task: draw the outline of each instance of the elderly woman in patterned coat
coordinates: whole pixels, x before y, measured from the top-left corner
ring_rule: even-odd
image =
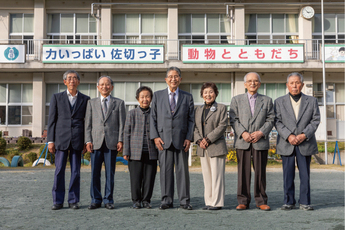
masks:
[[[152,91],[149,87],[143,86],[136,91],[136,98],[138,101],[140,106],[130,111],[127,115],[124,132],[124,148],[123,153],[124,159],[128,160],[128,165],[130,174],[131,194],[132,194],[133,208],[138,209],[142,207],[147,208],[151,208],[150,204],[157,170],[157,164],[158,152],[153,141],[149,139],[150,125],[150,105],[153,95]]]

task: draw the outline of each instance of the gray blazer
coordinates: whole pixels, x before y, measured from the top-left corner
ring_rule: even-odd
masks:
[[[208,155],[211,157],[227,155],[227,149],[224,134],[227,127],[228,116],[227,115],[227,109],[225,105],[214,102],[213,106],[217,109],[214,111],[210,110],[205,120],[205,126],[204,128],[205,132],[205,136],[212,142],[207,148]],[[195,112],[195,119],[194,140],[196,141],[203,138],[202,118],[204,109],[204,105],[196,107]],[[197,147],[197,155],[201,157],[205,157],[205,150],[198,146]]]
[[[272,99],[269,97],[264,95],[258,94],[255,105],[254,115],[252,116],[249,102],[247,93],[243,94],[239,95],[232,98],[230,108],[230,124],[234,130],[235,136],[235,148],[240,149],[248,149],[251,143],[246,142],[242,137],[242,133],[246,131],[250,133],[260,130],[265,135],[257,142],[252,144],[253,148],[257,150],[269,150],[269,134],[273,127],[274,123],[274,113]]]
[[[107,113],[104,119],[103,118],[101,103],[101,99],[99,97],[89,100],[86,111],[85,122],[85,142],[92,142],[94,150],[100,149],[102,145],[104,139],[108,149],[113,150],[117,150],[117,142],[123,142],[123,133],[126,116],[124,101],[114,97],[110,96],[110,98]]]
[[[163,149],[168,149],[172,143],[175,148],[180,150],[183,149],[183,144],[186,139],[193,141],[194,119],[194,105],[193,98],[191,94],[186,92],[179,89],[178,102],[177,100],[176,110],[173,116],[171,113],[169,100],[168,89],[164,89],[154,93],[151,105],[150,135],[150,138],[153,139],[159,137],[164,141]]]
[[[145,122],[145,115],[143,111],[138,107],[128,112],[126,119],[124,133],[124,138],[123,155],[129,155],[131,160],[140,160],[142,153],[143,142]],[[149,160],[158,160],[158,152],[156,148],[153,140],[150,140],[150,116],[148,119],[146,126],[147,141],[148,145],[149,153]],[[149,115],[151,110],[148,110]]]
[[[300,151],[302,155],[307,156],[312,155],[318,153],[317,142],[316,143],[315,133],[317,129],[320,122],[320,114],[317,99],[313,97],[306,95],[302,93],[300,106],[297,120],[296,120],[292,106],[289,94],[283,96],[276,99],[274,104],[275,118],[275,127],[278,132],[277,141],[277,154],[285,156],[291,155],[294,150],[294,146],[289,143],[288,140],[289,135],[292,134],[297,135],[303,133],[306,135],[307,139],[298,146]]]

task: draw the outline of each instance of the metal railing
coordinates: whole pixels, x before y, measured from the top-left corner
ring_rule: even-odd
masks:
[[[0,40],[0,44],[12,44],[16,45],[21,44],[26,44],[26,61],[41,61],[42,49],[43,44],[67,44],[84,45],[88,44],[101,45],[109,45],[126,44],[130,45],[135,44],[161,44],[165,46],[165,60],[181,60],[181,51],[184,44],[202,44],[209,45],[220,44],[243,45],[276,44],[304,44],[305,60],[320,60],[321,57],[320,52],[321,39],[199,39],[195,39],[176,39],[175,40],[169,39],[113,39],[109,40],[93,39],[12,39]],[[329,41],[334,42],[334,39]]]

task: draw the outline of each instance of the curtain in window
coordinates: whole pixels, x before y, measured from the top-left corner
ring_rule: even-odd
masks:
[[[167,14],[155,14],[155,33],[167,33]]]
[[[34,31],[34,15],[32,14],[24,14],[24,23],[23,32],[28,33],[33,33]]]
[[[46,103],[50,103],[51,99],[53,94],[58,93],[58,84],[47,84],[46,87]]]
[[[204,21],[205,15],[203,14],[192,14],[192,33],[205,33],[205,19]]]
[[[167,86],[166,82],[156,82],[155,85],[154,89],[155,91],[162,90],[167,88]]]
[[[47,31],[47,33],[59,33],[60,31],[60,14],[48,14]]]
[[[113,33],[124,33],[126,32],[125,27],[126,29],[125,14],[114,14],[113,17]]]
[[[89,96],[89,84],[80,84],[78,87],[78,91],[81,92],[81,93]]]
[[[200,95],[200,91],[202,86],[202,84],[192,84],[192,92],[191,92],[193,96],[194,102],[197,103],[202,103],[204,102]]]
[[[126,86],[125,97],[123,100],[125,100],[127,102],[135,102],[137,101],[135,97],[136,93],[136,91],[138,88],[138,83],[134,82],[126,82]]]
[[[231,24],[230,26],[231,21],[226,15],[222,15],[223,21],[224,22],[220,24],[224,26],[224,32],[228,34],[230,34],[230,35],[229,35],[226,36],[228,43],[231,43],[231,36],[230,32],[231,34]],[[221,32],[223,32],[222,30]]]
[[[79,33],[86,33],[90,32],[87,30],[89,29],[88,14],[76,14],[76,32]]]
[[[11,28],[10,26],[10,32],[13,33],[22,33],[22,25],[23,19],[22,21],[23,14],[11,14],[10,17],[11,22],[10,24]]]
[[[344,103],[345,101],[345,87],[344,83],[339,83],[335,84],[335,102],[337,103],[341,102],[339,103]]]
[[[180,14],[178,17],[178,33],[191,33],[191,15],[189,14]]]
[[[338,33],[341,33],[339,32],[344,33],[345,31],[345,23],[344,14],[339,14],[337,15],[338,21]]]
[[[345,105],[336,105],[336,119],[341,121],[345,121]]]
[[[126,33],[139,33],[139,14],[127,14],[126,17],[127,15],[126,22]]]
[[[31,84],[23,84],[23,89],[22,102],[25,103],[31,103],[33,102],[32,98],[33,100],[33,85]]]
[[[20,103],[21,101],[21,85],[19,84],[9,84],[9,103]]]
[[[74,31],[74,20],[73,22],[74,17],[73,14],[61,14],[61,32],[64,33],[73,33]]]
[[[141,25],[142,33],[154,33],[154,15],[152,14],[142,14],[141,17]]]
[[[6,84],[0,84],[0,103],[6,103]]]
[[[114,88],[111,94],[115,97],[119,98],[123,100],[124,100],[125,96],[125,83],[121,82],[114,82]]]

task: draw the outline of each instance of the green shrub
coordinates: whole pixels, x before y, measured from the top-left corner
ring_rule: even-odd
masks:
[[[84,159],[89,160],[87,161],[91,161],[91,156],[90,152],[86,152],[84,155]]]
[[[31,148],[32,146],[32,141],[27,137],[22,136],[20,137],[19,138],[17,142],[17,144],[20,150],[27,150]]]
[[[12,150],[8,150],[7,153],[7,159],[11,162],[13,157],[17,155],[21,156],[21,155],[18,150],[14,149],[10,149]]]
[[[0,155],[2,155],[6,154],[6,147],[7,143],[5,139],[1,137],[0,138]]]
[[[51,164],[52,163],[55,162],[55,154],[51,154],[49,151],[49,149],[47,155],[47,160],[49,160]],[[41,154],[45,146],[46,145],[41,145],[40,149],[39,150],[39,155]],[[44,159],[46,151],[46,148],[45,150],[41,157],[42,158]],[[51,162],[51,156],[52,156],[53,162]],[[47,147],[48,149],[48,146]]]
[[[30,152],[27,156],[27,157],[32,164],[35,160],[37,160],[38,159],[37,154],[34,152]]]
[[[2,137],[2,131],[0,131],[0,137]]]

